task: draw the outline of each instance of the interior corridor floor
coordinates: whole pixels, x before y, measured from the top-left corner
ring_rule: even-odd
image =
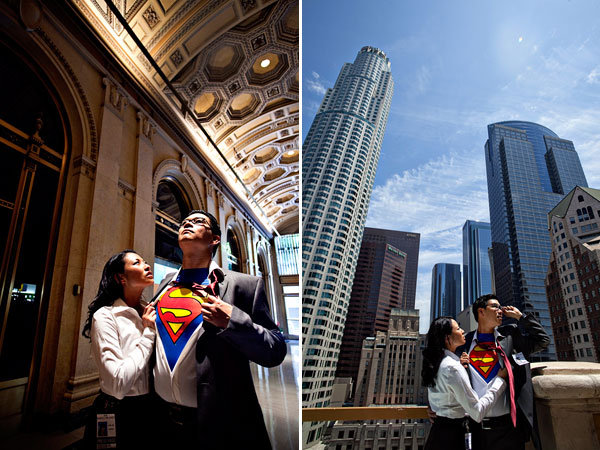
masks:
[[[255,384],[256,392],[262,407],[266,425],[270,435],[273,450],[299,450],[299,395],[300,373],[300,358],[298,340],[288,341],[288,353],[283,363],[279,366],[268,369],[251,363],[251,368]],[[82,439],[84,429],[82,427],[69,432],[57,430],[50,433],[44,433],[35,431],[30,433],[22,433],[3,439],[0,443],[0,448],[7,450],[27,450],[41,448],[46,450],[72,449],[77,448],[76,443]]]

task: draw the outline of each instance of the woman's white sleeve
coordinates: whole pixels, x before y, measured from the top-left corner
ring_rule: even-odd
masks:
[[[104,389],[111,392],[105,392],[121,400],[131,390],[134,383],[143,371],[153,350],[155,334],[154,330],[146,327],[142,334],[135,344],[134,350],[125,355],[120,345],[119,336],[116,320],[110,312],[98,310],[94,315],[91,329],[92,349],[94,357],[98,366],[100,378]]]
[[[477,394],[472,388],[466,370],[462,367],[448,366],[448,380],[449,388],[454,395],[457,401],[475,422],[481,422],[489,410],[503,393],[506,386],[505,380],[497,376],[489,386],[485,395],[479,398]]]

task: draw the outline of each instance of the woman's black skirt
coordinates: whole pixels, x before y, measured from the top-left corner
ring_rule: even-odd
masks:
[[[114,414],[116,429],[116,440],[117,448],[122,449],[151,447],[154,431],[152,427],[156,402],[151,394],[136,396],[129,396],[119,400],[107,394],[101,392],[95,400],[88,417],[84,435],[85,449],[99,449],[98,442],[102,448],[102,437],[98,440],[106,431],[101,429],[102,423],[97,420],[97,414]]]
[[[470,431],[476,428],[475,423],[470,418],[460,419],[452,419],[440,416],[437,416],[430,430],[428,438],[425,446],[425,450],[465,450],[465,434],[467,430],[466,422]],[[474,437],[472,440],[472,449],[477,450]]]

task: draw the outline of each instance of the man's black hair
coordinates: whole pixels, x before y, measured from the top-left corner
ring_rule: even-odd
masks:
[[[481,296],[476,299],[472,306],[472,312],[474,316],[476,321],[478,322],[478,310],[481,308],[485,309],[487,307],[487,303],[488,301],[493,299],[498,300],[497,296],[494,294],[486,294]]]
[[[221,237],[221,230],[217,220],[212,214],[203,210],[192,210],[185,216],[182,222],[190,216],[194,214],[199,214],[203,215],[208,218],[210,224],[210,228],[213,235]],[[212,249],[212,257],[214,257],[218,249],[218,246],[214,246]]]

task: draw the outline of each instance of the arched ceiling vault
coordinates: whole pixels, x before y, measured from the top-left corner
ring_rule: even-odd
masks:
[[[299,218],[299,11],[298,0],[114,0],[115,4],[143,44],[207,131],[253,195],[277,230],[283,223],[288,231],[289,225]],[[164,103],[171,106],[175,115],[181,115],[173,100],[173,94],[152,68],[135,44],[102,0],[73,0],[78,8],[119,59],[127,66],[136,68],[132,72],[151,94],[161,96]],[[182,118],[182,122],[196,138],[208,160],[220,160],[194,121]],[[215,165],[219,173],[252,208],[248,195],[241,189],[225,164],[220,162]]]

